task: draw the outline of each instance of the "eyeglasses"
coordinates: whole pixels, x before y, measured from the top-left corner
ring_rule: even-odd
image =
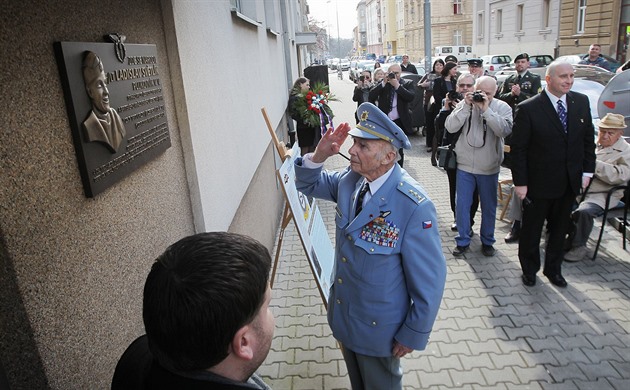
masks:
[[[461,84],[461,83],[457,85],[460,87],[465,87],[469,88],[473,87],[474,84]]]

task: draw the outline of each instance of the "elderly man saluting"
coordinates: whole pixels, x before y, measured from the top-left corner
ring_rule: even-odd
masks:
[[[353,389],[402,389],[402,370],[399,359],[413,350],[425,350],[441,301],[446,277],[446,266],[441,246],[435,207],[415,180],[397,164],[399,147],[409,149],[411,145],[405,133],[374,105],[366,102],[359,107],[358,114],[360,121],[353,130],[346,122],[326,132],[314,152],[295,161],[297,188],[304,194],[336,202],[336,249],[335,274],[328,304],[328,320],[334,336],[342,345],[342,350]],[[340,172],[323,171],[322,167],[327,158],[338,153],[348,134],[353,136],[353,145],[350,149],[350,167]]]
[[[564,255],[564,260],[572,262],[582,260],[587,252],[586,244],[593,226],[594,218],[603,212],[608,191],[615,186],[627,183],[630,178],[630,145],[622,138],[625,126],[623,115],[608,113],[600,122],[597,142],[595,172],[592,180],[586,192],[584,199],[572,214],[572,218],[576,224],[576,233],[572,242],[572,249]],[[619,190],[614,193],[610,203],[613,205],[620,201],[623,196],[623,191]]]

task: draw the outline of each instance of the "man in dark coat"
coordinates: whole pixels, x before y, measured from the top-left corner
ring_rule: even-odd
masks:
[[[370,91],[369,96],[369,102],[376,104],[391,120],[407,134],[412,134],[412,118],[408,106],[413,100],[415,96],[414,86],[412,81],[401,78],[401,65],[395,64],[389,67],[387,76]],[[399,151],[400,155],[399,163],[402,168],[404,159],[402,147]]]
[[[406,54],[402,56],[402,60],[401,69],[404,72],[412,73],[414,74],[418,74],[417,70],[415,66],[409,62],[409,56]]]
[[[595,169],[595,154],[594,133],[588,97],[582,94],[570,91],[574,78],[573,66],[567,63],[554,62],[548,66],[546,74],[547,88],[539,94],[518,105],[514,124],[511,149],[513,164],[512,171],[516,194],[523,202],[523,217],[519,247],[519,258],[523,272],[522,279],[525,286],[535,286],[536,274],[541,266],[539,247],[543,224],[547,220],[548,233],[543,273],[551,283],[559,287],[566,287],[567,283],[561,272],[564,236],[567,230],[572,203],[580,190],[587,187]]]

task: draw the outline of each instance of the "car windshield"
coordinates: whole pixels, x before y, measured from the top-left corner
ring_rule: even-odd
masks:
[[[496,56],[492,58],[492,63],[495,64],[509,64],[511,61],[511,57],[507,56]]]

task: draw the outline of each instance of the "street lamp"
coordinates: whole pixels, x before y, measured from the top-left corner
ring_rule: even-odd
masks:
[[[338,5],[338,0],[336,0],[335,3],[336,16],[337,30],[337,36],[338,54],[338,58],[341,58],[340,35],[339,30]],[[331,0],[327,0],[327,4],[331,4]]]

